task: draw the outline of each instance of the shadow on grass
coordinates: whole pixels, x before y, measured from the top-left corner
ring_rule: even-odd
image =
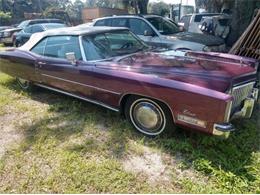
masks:
[[[145,145],[150,146],[157,147],[175,157],[177,153],[181,154],[183,163],[187,165],[187,167],[192,166],[197,170],[209,175],[214,175],[217,177],[224,171],[227,175],[232,174],[248,181],[254,181],[258,175],[254,175],[249,171],[252,164],[252,153],[260,151],[259,114],[260,116],[259,105],[251,120],[245,120],[233,121],[237,128],[237,132],[231,135],[229,139],[225,140],[200,134],[183,131],[179,129],[171,134],[161,136],[153,139],[147,138],[140,134],[135,132],[133,128],[117,114],[104,108],[69,97],[55,93],[42,89],[37,88],[37,91],[32,91],[27,94],[30,98],[44,103],[50,105],[50,111],[56,114],[52,117],[48,118],[44,118],[38,121],[31,126],[23,127],[27,141],[29,147],[41,139],[48,139],[48,137],[54,137],[58,140],[63,141],[73,134],[81,133],[87,125],[99,126],[101,122],[104,128],[109,131],[110,135],[106,143],[111,156],[117,158],[123,158],[127,150],[127,144],[128,140],[142,141]],[[21,92],[12,79],[4,85],[10,89]],[[79,152],[83,149],[75,146],[74,151]],[[230,182],[231,177],[226,177],[227,181]],[[89,147],[89,141],[85,147]],[[49,128],[49,124],[54,127]]]

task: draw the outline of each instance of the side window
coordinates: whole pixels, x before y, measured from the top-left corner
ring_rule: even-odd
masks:
[[[42,27],[38,25],[34,25],[32,28],[32,33],[43,32],[43,28]]]
[[[111,19],[103,19],[105,20],[100,20],[95,23],[95,26],[111,26]]]
[[[35,46],[30,51],[39,55],[43,55],[44,56],[57,58],[66,59],[66,53],[74,52],[77,60],[82,60],[82,57],[79,44],[78,37],[76,36],[54,36],[56,37],[52,37],[46,38],[41,41]]]
[[[96,22],[95,25],[96,26],[105,26],[105,20],[100,20]]]
[[[66,53],[71,53],[71,52],[75,53],[76,59],[78,60],[82,60],[81,50],[80,49],[79,43],[78,36],[55,36],[53,37],[49,37],[47,40],[46,47],[44,52],[44,56],[57,58],[66,59]]]
[[[126,18],[114,18],[112,21],[112,26],[115,27],[128,27],[127,22],[128,19]]]
[[[130,20],[129,18],[129,24],[130,30],[134,33],[138,35],[144,35],[144,32],[147,31],[152,34],[153,33],[154,33],[153,29],[145,22],[139,19],[135,19],[131,18]]]
[[[26,33],[32,33],[32,26],[28,26],[30,27],[26,27],[23,31]]]
[[[37,44],[37,45],[32,48],[34,49],[31,49],[31,52],[35,53],[39,55],[44,55],[44,51],[47,40],[47,38],[44,39]]]

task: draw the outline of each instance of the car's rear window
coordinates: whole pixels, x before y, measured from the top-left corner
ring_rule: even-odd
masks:
[[[212,16],[216,16],[220,14],[199,14],[201,15],[196,15],[194,19],[194,22],[201,22],[202,18],[205,17]]]

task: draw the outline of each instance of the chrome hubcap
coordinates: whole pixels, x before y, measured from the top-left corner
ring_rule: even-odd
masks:
[[[141,101],[134,104],[133,104],[130,111],[131,113],[131,117],[132,121],[138,130],[144,133],[151,135],[156,135],[160,133],[164,128],[165,122],[165,118],[163,113],[159,107],[152,103],[147,101]]]

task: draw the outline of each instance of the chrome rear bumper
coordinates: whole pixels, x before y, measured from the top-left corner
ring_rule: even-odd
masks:
[[[224,138],[228,138],[231,132],[234,131],[235,131],[235,127],[232,124],[228,123],[223,123],[221,124],[214,124],[213,133],[213,135],[219,136]]]

